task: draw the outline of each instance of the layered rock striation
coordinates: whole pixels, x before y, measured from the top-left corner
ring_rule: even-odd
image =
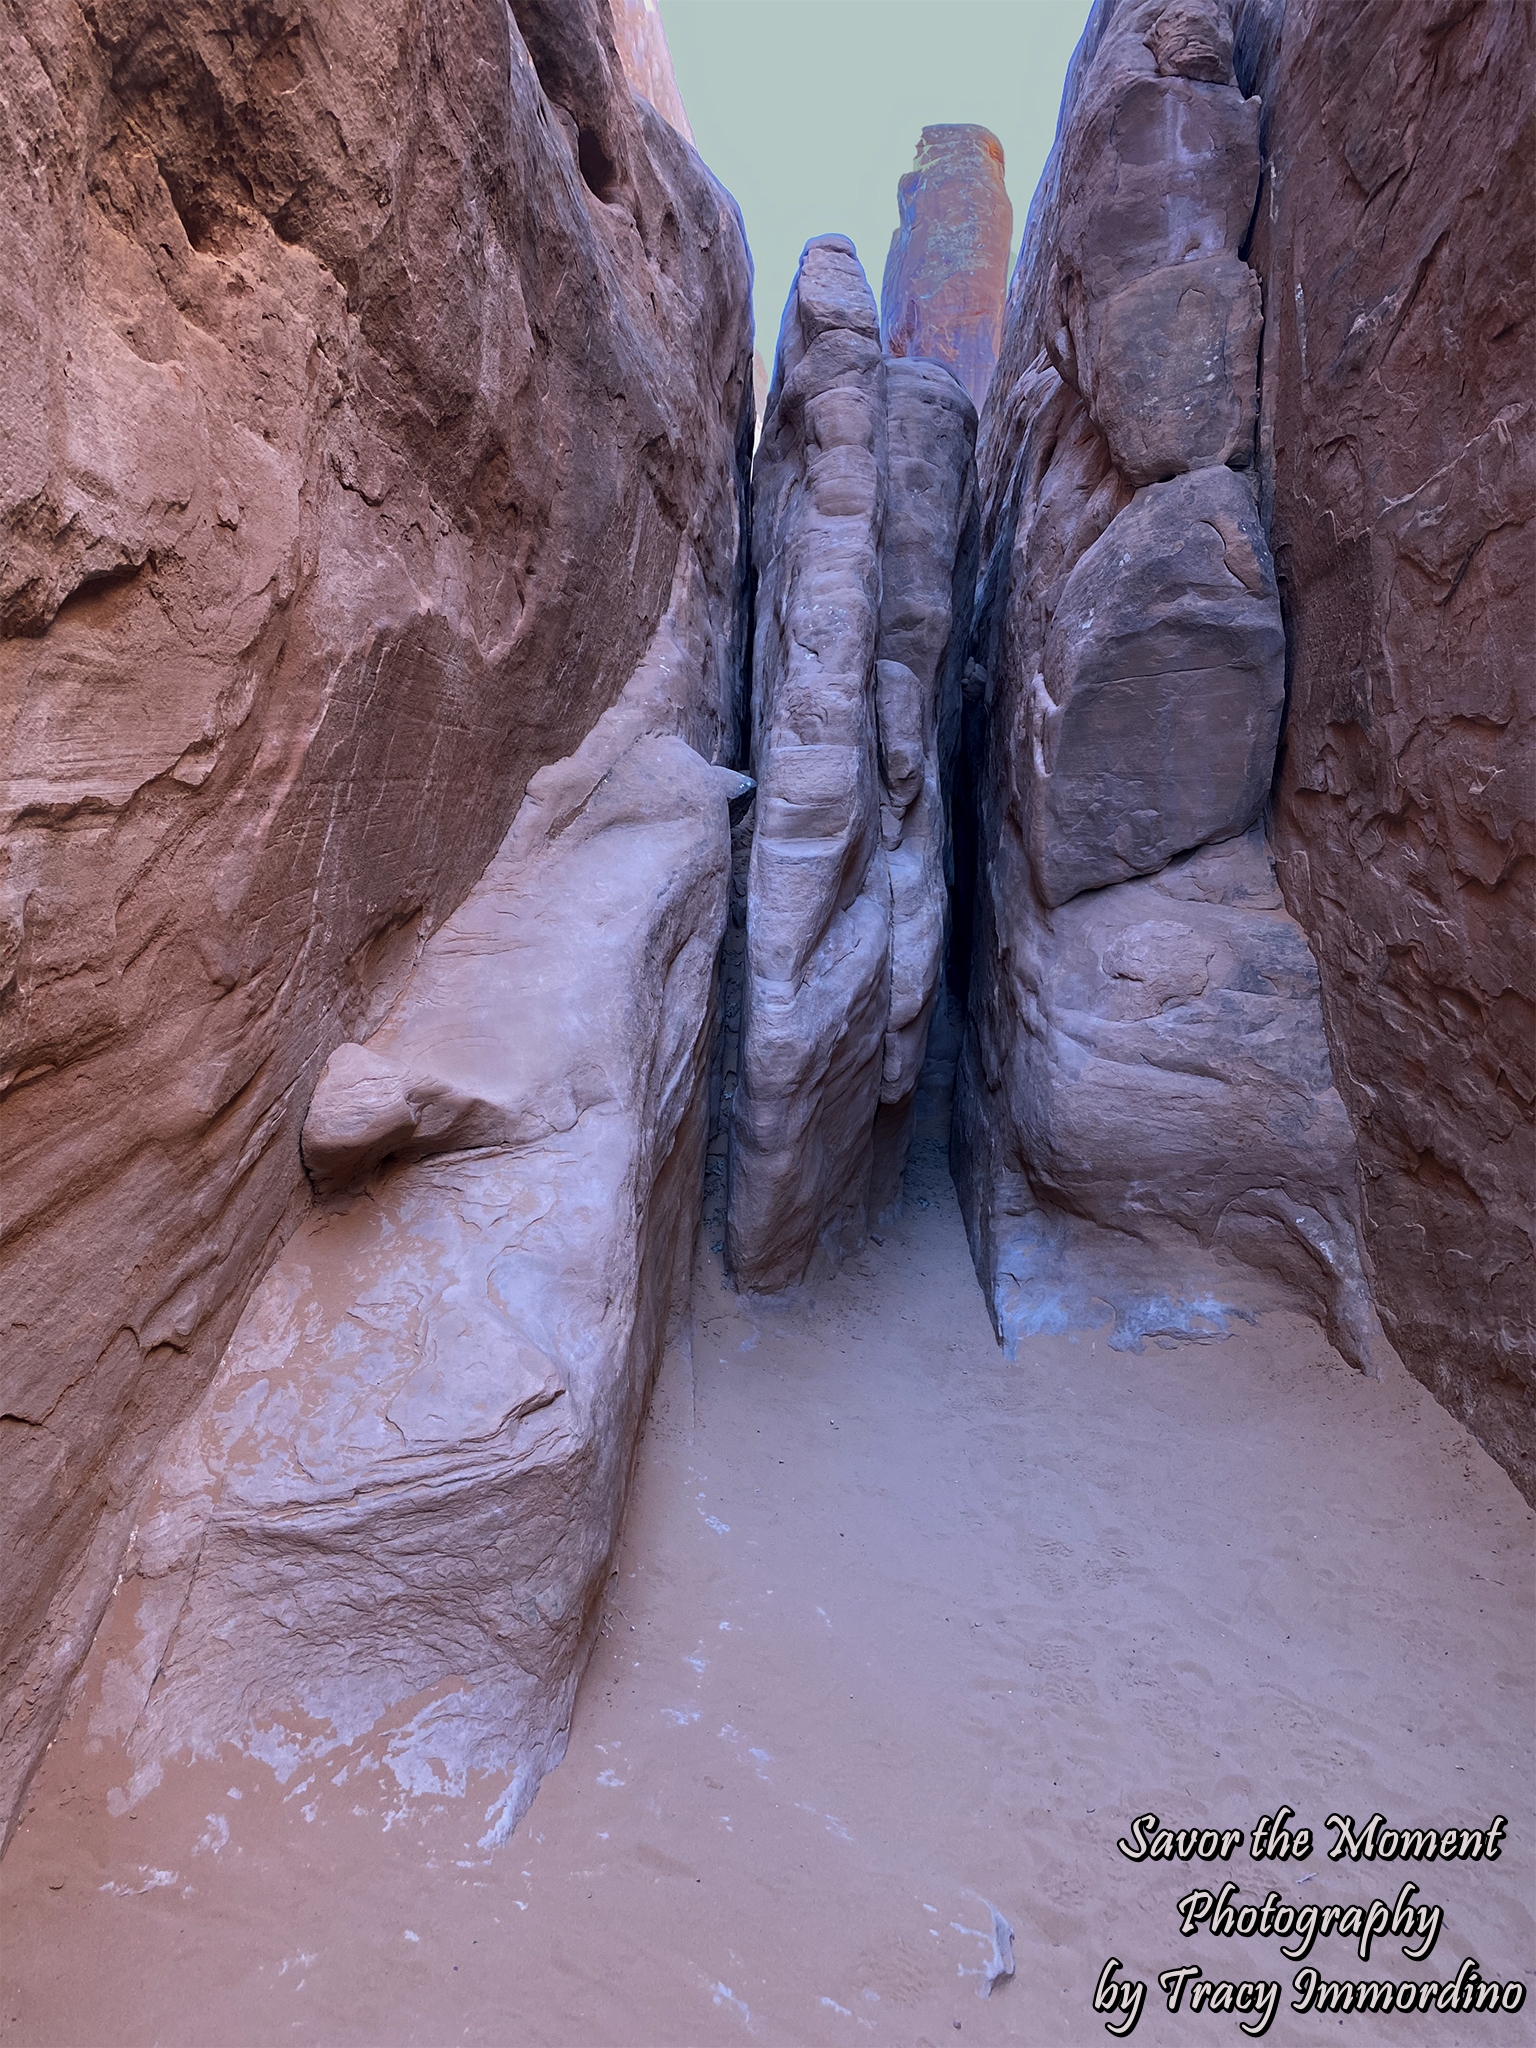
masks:
[[[1231,23],[1219,0],[1131,0],[1095,8],[1069,78],[1058,142],[1031,213],[983,436],[984,564],[967,719],[975,785],[977,863],[969,1016],[957,1085],[953,1159],[980,1272],[1008,1347],[1031,1329],[1109,1326],[1112,1345],[1217,1335],[1261,1301],[1299,1297],[1321,1315],[1344,1355],[1369,1365],[1380,1335],[1358,1258],[1353,1134],[1331,1077],[1312,955],[1283,908],[1261,826],[1283,717],[1285,641],[1274,571],[1252,484],[1261,293],[1241,253],[1259,186],[1258,107],[1233,82]]]
[[[1004,180],[1004,153],[995,135],[976,125],[950,124],[923,128],[913,168],[898,183],[898,223],[887,258],[881,288],[881,335],[886,352],[895,357],[912,357],[941,364],[958,379],[979,409],[985,398],[1000,347],[1013,216]]]
[[[1371,1],[1343,12],[1304,0],[1283,6],[1238,6],[1238,66],[1266,106],[1264,181],[1250,256],[1267,285],[1259,472],[1290,641],[1290,706],[1275,803],[1274,841],[1282,889],[1317,954],[1335,1073],[1358,1134],[1365,1244],[1385,1325],[1405,1361],[1536,1498],[1536,1127],[1536,970],[1536,712],[1532,698],[1530,580],[1536,493],[1531,377],[1536,260],[1528,196],[1511,170],[1536,152],[1536,78],[1530,9]]]
[[[727,1260],[742,1287],[770,1292],[819,1275],[862,1239],[870,1216],[898,1199],[929,1020],[938,990],[947,920],[947,758],[955,746],[974,557],[974,409],[951,375],[934,365],[882,356],[873,299],[850,242],[830,235],[807,245],[784,318],[754,480],[753,546],[757,570],[752,759],[758,790],[749,874],[739,1082],[733,1103]]]
[[[736,754],[742,656],[744,467],[751,443],[749,272],[737,211],[677,132],[631,93],[602,3],[344,7],[278,18],[208,0],[181,10],[135,0],[84,13],[43,1],[2,31],[0,85],[11,136],[0,215],[0,319],[9,390],[0,417],[0,694],[6,750],[4,1371],[0,1505],[6,1550],[0,1812],[9,1815],[115,1578],[147,1465],[207,1385],[254,1284],[310,1207],[299,1142],[315,1080],[339,1041],[365,1038],[389,1012],[423,946],[477,884],[539,768],[570,756],[648,658],[662,620],[680,663],[670,731],[711,760]],[[625,1079],[635,1125],[661,1111]]]

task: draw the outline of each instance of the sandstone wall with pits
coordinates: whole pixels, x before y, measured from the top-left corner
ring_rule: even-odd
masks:
[[[1383,1320],[1403,1360],[1536,1496],[1536,946],[1536,694],[1532,688],[1531,568],[1536,517],[1536,438],[1529,362],[1536,333],[1536,237],[1520,166],[1536,155],[1536,56],[1529,8],[1373,1],[1342,11],[1300,0],[1282,8],[1240,0],[1237,63],[1264,106],[1264,174],[1250,252],[1266,292],[1258,472],[1289,639],[1289,713],[1274,802],[1273,840],[1281,888],[1316,952],[1337,1081],[1359,1136],[1364,1243]]]

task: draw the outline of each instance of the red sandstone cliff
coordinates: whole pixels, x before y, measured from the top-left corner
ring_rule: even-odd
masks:
[[[1348,9],[1298,0],[1286,7],[1239,7],[1238,68],[1266,104],[1265,169],[1251,255],[1266,284],[1260,468],[1290,647],[1289,708],[1273,832],[1281,883],[1317,954],[1335,1071],[1359,1137],[1365,1244],[1382,1318],[1403,1358],[1535,1498],[1536,1102],[1536,705],[1531,598],[1536,479],[1531,163],[1536,159],[1536,67],[1530,7],[1485,0],[1372,0]]]
[[[647,1386],[694,1214],[732,779],[696,760],[737,751],[742,467],[752,428],[746,261],[735,211],[692,154],[654,9],[633,0],[453,0],[426,25],[398,6],[328,15],[31,0],[0,41],[0,105],[18,138],[0,193],[0,709],[6,736],[3,1527],[7,1556],[0,1812],[10,1810],[110,1588],[151,1456],[225,1364],[162,1471],[121,1605],[160,1602],[137,1755],[235,1739],[260,1687],[320,1688],[337,1731],[480,1664],[449,1750],[512,1773],[500,1827],[559,1749]],[[1368,1363],[1375,1335],[1354,1238],[1402,1355],[1532,1490],[1529,534],[1531,233],[1517,177],[1532,148],[1529,11],[1429,0],[1357,10],[1225,0],[1098,0],[1025,242],[982,450],[988,568],[966,696],[981,786],[982,914],[955,1157],[1000,1329],[1114,1325],[1111,1343],[1217,1334],[1234,1256],[1312,1301],[1346,1354]],[[842,1201],[859,1234],[883,1111],[909,1108],[942,938],[939,764],[960,662],[953,587],[970,409],[942,371],[881,360],[863,282],[800,311],[835,338],[790,394],[818,408],[816,515],[842,521],[851,600],[808,705],[819,733],[836,682],[848,729],[787,781],[773,743],[803,738],[770,676],[755,931],[762,989],[786,1009],[773,963],[858,906],[869,929],[854,996],[790,1020],[783,1052],[848,1043],[815,1147],[783,1141],[811,1098],[795,1074],[777,1096],[750,1001],[737,1139],[757,1103],[774,1171],[837,1154],[802,1250]],[[886,343],[987,387],[1007,230],[999,162],[927,130],[886,278]],[[446,1650],[396,1597],[441,1482],[470,1473],[504,1545],[489,1576],[474,1517],[432,1522],[422,1617],[454,1620]],[[771,471],[804,463],[776,393],[759,521],[781,578],[825,538],[777,515]],[[297,1451],[282,1371],[340,1392]],[[543,1489],[567,1555],[550,1575],[536,1522],[501,1513],[520,1488]],[[387,1387],[354,1336],[359,1305],[382,1317]],[[762,882],[774,847],[798,861],[802,894]],[[314,1170],[347,1208],[312,1212],[298,1144]],[[794,1232],[765,1198],[764,1271]],[[472,1261],[517,1283],[458,1299]],[[289,1629],[290,1582],[326,1625]],[[250,1671],[225,1684],[232,1630]]]
[[[59,0],[31,0],[0,31],[0,101],[14,148],[0,173],[0,530],[0,710],[5,736],[4,1056],[3,1731],[0,1813],[9,1812],[112,1585],[147,1460],[206,1384],[253,1284],[309,1203],[298,1139],[315,1077],[339,1039],[365,1037],[390,1006],[425,938],[462,901],[500,843],[535,770],[571,752],[635,671],[668,607],[693,664],[679,687],[685,736],[719,759],[737,746],[739,464],[752,435],[748,268],[737,211],[678,134],[631,96],[603,0],[451,0],[426,14],[392,1],[313,12],[116,0],[83,14]]]

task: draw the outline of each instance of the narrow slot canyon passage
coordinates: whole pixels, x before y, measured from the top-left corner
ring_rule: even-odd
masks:
[[[0,689],[0,2048],[921,2048],[1064,2045],[1536,2048],[1536,1097],[1529,567],[1536,486],[1529,322],[1536,0],[1078,0],[1016,8],[739,0],[336,0],[322,9],[18,0],[0,68],[16,142],[0,175]]]
[[[671,1348],[653,1395],[601,1631],[579,1691],[568,1753],[504,1848],[479,1849],[485,1797],[407,1800],[391,1778],[296,1771],[284,1785],[246,1756],[176,1768],[129,1813],[108,1811],[122,1754],[89,1734],[112,1685],[112,1643],[97,1642],[75,1710],[42,1766],[1,1876],[5,2041],[37,2048],[298,2042],[592,2044],[1084,2042],[1105,2037],[1088,2001],[1107,1957],[1151,1984],[1137,2040],[1237,2039],[1236,2020],[1167,2015],[1154,1973],[1190,1959],[1174,1902],[1229,1875],[1249,1900],[1394,1900],[1405,1877],[1446,1912],[1432,1959],[1410,1971],[1390,1941],[1362,1968],[1352,1939],[1320,1939],[1308,1960],[1327,1977],[1450,1977],[1469,1953],[1491,1972],[1529,1947],[1533,1845],[1517,1821],[1495,1863],[1329,1863],[1327,1813],[1429,1826],[1440,1815],[1522,1816],[1533,1804],[1521,1647],[1532,1631],[1531,1514],[1478,1446],[1401,1367],[1376,1382],[1346,1368],[1307,1317],[1273,1314],[1217,1343],[1116,1353],[1091,1336],[1034,1339],[1008,1364],[989,1328],[940,1144],[929,1138],[914,1153],[904,1214],[818,1292],[762,1308],[728,1290],[701,1234],[691,1350]],[[1305,1865],[1129,1863],[1114,1847],[1139,1812],[1175,1827],[1244,1827],[1286,1803],[1319,1839]],[[1274,1938],[1199,1943],[1206,1976],[1291,1982]],[[1468,2021],[1435,2013],[1349,2022],[1360,2042],[1466,2042]],[[993,1907],[1015,1929],[1016,1974],[980,1998],[993,1957]],[[1267,2041],[1314,2042],[1320,2022],[1282,2004]],[[1528,2040],[1525,2017],[1499,2017],[1489,2037]]]

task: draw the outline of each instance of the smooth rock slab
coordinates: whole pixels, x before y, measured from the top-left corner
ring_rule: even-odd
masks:
[[[1066,581],[1046,638],[1043,679],[1033,706],[1030,841],[1035,882],[1046,905],[1062,904],[1079,892],[1154,871],[1181,851],[1242,832],[1255,820],[1269,790],[1284,701],[1284,635],[1272,565],[1250,490],[1241,477],[1222,467],[1143,489],[1086,551]]]
[[[360,1048],[344,1048],[317,1092],[308,1150],[336,1181],[367,1174],[353,1193],[307,1220],[256,1292],[205,1400],[161,1456],[121,1598],[134,1605],[140,1641],[116,1690],[118,1725],[143,1785],[176,1756],[211,1756],[226,1742],[270,1762],[280,1777],[357,1745],[393,1769],[405,1793],[464,1792],[471,1771],[496,1778],[486,1841],[503,1840],[560,1754],[604,1572],[616,1538],[644,1399],[688,1275],[702,1170],[715,963],[723,931],[729,866],[728,802],[743,779],[710,766],[672,735],[628,740],[614,711],[575,758],[536,777],[518,824],[478,887],[436,936],[365,1061],[373,1118],[358,1110]],[[417,1102],[454,1105],[445,1120],[399,1113]]]

